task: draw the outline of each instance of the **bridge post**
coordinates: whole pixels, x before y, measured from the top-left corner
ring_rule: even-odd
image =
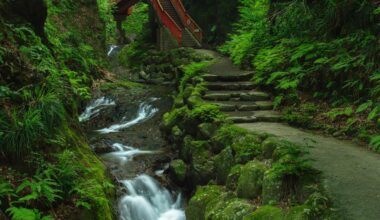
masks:
[[[126,15],[119,14],[114,16],[116,21],[117,26],[118,38],[118,44],[124,44],[128,43],[128,41],[126,37],[126,34],[122,26],[123,21],[127,19],[127,15]]]

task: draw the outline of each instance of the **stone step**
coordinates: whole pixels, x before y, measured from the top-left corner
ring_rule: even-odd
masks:
[[[271,97],[266,93],[253,90],[239,90],[237,91],[207,91],[204,97],[205,100],[216,101],[227,101],[231,100],[240,101],[268,101]]]
[[[278,112],[272,111],[252,111],[246,112],[236,111],[234,112],[226,112],[229,116],[228,118],[235,123],[243,123],[262,122],[278,122],[282,121],[282,117],[281,116]]]
[[[212,82],[220,81],[224,82],[228,82],[245,81],[249,81],[253,76],[253,72],[243,72],[241,73],[228,75],[226,74],[221,75],[213,74],[205,74],[203,77],[205,81]]]
[[[250,90],[255,88],[256,87],[252,82],[246,81],[228,82],[224,82],[219,81],[215,82],[208,82],[207,85],[206,85],[209,90]]]
[[[259,110],[259,106],[255,104],[255,102],[234,101],[233,101],[211,101],[208,103],[214,104],[219,106],[221,111],[227,112],[238,111],[250,111]]]
[[[221,111],[231,112],[234,111],[246,111],[265,110],[272,110],[273,108],[273,103],[270,101],[259,101],[255,102],[247,101],[209,101],[209,103],[217,105],[220,107]]]

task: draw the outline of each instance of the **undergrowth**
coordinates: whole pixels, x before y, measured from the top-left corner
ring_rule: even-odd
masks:
[[[277,107],[283,105],[298,107],[302,100],[302,93],[306,93],[316,100],[325,101],[333,108],[327,117],[331,119],[334,115],[349,110],[348,118],[356,117],[363,123],[367,123],[371,125],[368,132],[372,138],[371,145],[377,149],[379,145],[377,136],[380,113],[380,102],[379,98],[380,84],[380,66],[375,60],[379,60],[378,33],[379,35],[378,24],[379,7],[374,2],[357,0],[351,1],[343,1],[337,4],[332,1],[307,1],[295,0],[284,2],[276,2],[264,0],[241,0],[240,19],[235,25],[235,32],[230,35],[230,39],[221,47],[221,51],[229,54],[234,62],[242,67],[254,69],[256,72],[252,80],[260,87],[271,90],[276,94],[275,103]],[[361,120],[365,116],[365,121]]]

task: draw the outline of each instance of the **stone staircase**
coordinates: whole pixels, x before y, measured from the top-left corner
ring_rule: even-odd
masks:
[[[281,120],[281,115],[273,110],[273,102],[268,94],[255,89],[255,85],[250,80],[254,74],[252,72],[236,71],[231,71],[231,74],[227,73],[219,73],[216,68],[209,70],[208,74],[203,76],[207,84],[208,90],[203,98],[208,102],[219,106],[222,112],[226,113],[234,123],[243,123],[266,122],[277,122]]]

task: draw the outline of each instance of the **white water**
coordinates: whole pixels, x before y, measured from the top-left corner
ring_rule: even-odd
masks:
[[[140,104],[137,115],[134,119],[110,126],[110,127],[98,130],[99,133],[105,134],[110,133],[114,133],[118,132],[123,129],[128,128],[132,126],[145,121],[153,117],[158,111],[159,110],[150,104],[145,102]],[[152,98],[147,102],[157,100],[156,98]],[[122,119],[125,120],[125,118]]]
[[[94,117],[98,115],[101,110],[108,106],[113,106],[117,104],[111,99],[105,98],[106,97],[102,97],[98,99],[97,99],[90,104],[90,105],[86,107],[85,111],[79,116],[79,121],[82,122],[87,121]]]
[[[120,219],[125,220],[185,220],[186,218],[184,212],[181,208],[182,199],[180,193],[175,200],[174,200],[170,192],[166,189],[160,186],[159,183],[152,178],[146,175],[141,175],[132,180],[128,180],[122,181],[123,185],[127,188],[128,192],[119,202]]]
[[[105,154],[102,156],[104,159],[108,159],[116,161],[118,161],[120,165],[123,165],[132,160],[135,156],[139,155],[148,154],[152,154],[156,152],[152,151],[145,151],[134,148],[129,146],[125,146],[125,145],[118,143],[116,143],[112,145],[113,150],[116,150],[113,152]]]
[[[109,56],[113,55],[114,51],[120,46],[117,45],[110,45],[109,49],[107,53],[107,56]]]

